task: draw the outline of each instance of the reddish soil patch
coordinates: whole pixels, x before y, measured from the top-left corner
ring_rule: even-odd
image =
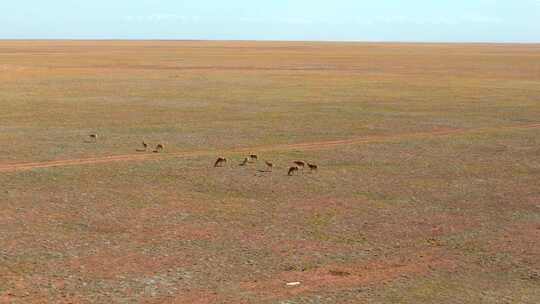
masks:
[[[182,304],[186,303],[201,304],[224,303],[224,301],[220,300],[217,293],[213,292],[203,291],[193,291],[185,293],[179,294],[164,298],[153,300],[148,300],[141,303],[150,304],[164,304],[175,303]],[[242,304],[242,302],[235,301],[234,303]]]
[[[503,231],[503,235],[501,236],[489,246],[489,250],[495,252],[502,252],[509,253],[531,265],[540,265],[540,247],[539,243],[540,237],[540,223],[536,222],[529,222],[525,223],[521,223],[513,225]]]
[[[443,269],[450,270],[455,268],[456,264],[451,258],[443,257],[441,251],[433,251],[421,255],[410,257],[406,260],[402,257],[388,258],[371,262],[361,265],[345,265],[327,266],[312,270],[288,272],[283,272],[277,275],[272,279],[260,282],[248,282],[241,284],[244,290],[260,295],[268,300],[294,296],[324,290],[341,290],[359,286],[391,281],[402,276],[413,276],[424,275],[435,269]],[[300,285],[292,287],[285,285],[289,282],[300,282]]]
[[[67,262],[67,267],[83,273],[87,276],[102,279],[114,279],[120,276],[125,276],[134,275],[138,276],[145,275],[151,275],[160,271],[163,269],[179,267],[190,265],[190,260],[185,257],[180,256],[168,257],[155,257],[142,254],[133,253],[120,255],[116,253],[106,252],[86,257],[73,259]]]

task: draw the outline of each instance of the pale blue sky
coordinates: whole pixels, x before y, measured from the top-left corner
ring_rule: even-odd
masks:
[[[540,42],[540,0],[300,0],[213,0],[6,0],[0,0],[0,38],[17,39],[37,38],[128,39],[235,39],[280,40],[329,40],[386,41]]]

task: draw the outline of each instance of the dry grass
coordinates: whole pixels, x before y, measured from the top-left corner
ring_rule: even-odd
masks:
[[[101,162],[0,172],[0,303],[136,303],[539,303],[540,247],[540,128],[508,128],[540,123],[540,45],[448,45],[220,42],[80,42],[0,41],[0,169],[13,164],[136,155],[130,162]],[[319,172],[285,176],[291,161],[301,159],[319,164]],[[166,151],[158,155],[137,152],[143,139],[151,144],[165,143]],[[245,167],[236,165],[253,149],[262,159]],[[286,147],[282,145],[339,140],[346,143]],[[231,159],[226,168],[212,168],[217,155]],[[275,163],[274,173],[265,172],[264,158]],[[100,134],[97,143],[84,143],[90,133]],[[285,282],[301,281],[299,287],[286,287]]]

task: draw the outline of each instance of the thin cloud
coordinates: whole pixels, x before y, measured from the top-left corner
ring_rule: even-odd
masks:
[[[451,16],[436,16],[428,18],[401,16],[390,16],[378,17],[356,21],[359,23],[368,24],[378,24],[382,23],[391,24],[403,24],[426,25],[449,25],[472,24],[500,24],[504,22],[502,19],[488,16],[476,15],[470,15],[466,16],[455,17]]]
[[[173,14],[150,14],[152,15],[138,16],[126,16],[122,19],[129,22],[151,22],[153,23],[168,22],[196,23],[199,22],[201,18],[198,16],[184,16]]]

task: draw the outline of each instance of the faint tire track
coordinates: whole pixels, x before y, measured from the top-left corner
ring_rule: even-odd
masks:
[[[443,130],[394,135],[386,135],[362,137],[339,140],[300,143],[292,144],[282,144],[248,147],[225,150],[204,150],[157,154],[132,154],[89,158],[36,162],[14,164],[0,165],[0,172],[7,172],[22,171],[34,169],[95,164],[135,161],[156,160],[171,158],[203,156],[215,155],[218,153],[242,153],[257,152],[298,150],[302,151],[324,149],[340,146],[351,145],[366,143],[382,142],[409,139],[446,136],[451,135],[464,134],[487,133],[501,131],[518,130],[535,129],[540,128],[540,123],[533,124],[499,127],[480,128],[472,129],[457,129]]]

